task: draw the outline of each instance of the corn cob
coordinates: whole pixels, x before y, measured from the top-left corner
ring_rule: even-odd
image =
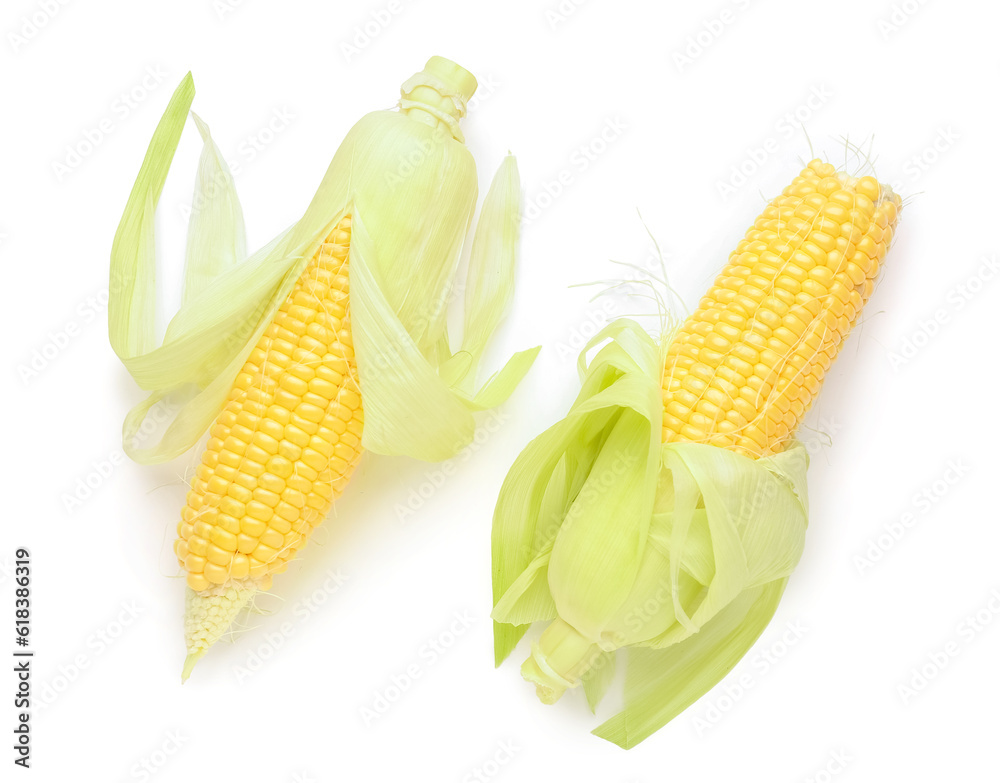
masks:
[[[834,167],[817,159],[810,162],[779,197],[772,200],[741,241],[695,313],[687,319],[668,347],[661,386],[664,404],[663,441],[710,443],[754,457],[780,452],[789,441],[817,393],[825,375],[872,292],[895,227],[901,199],[869,176],[858,179],[836,174]]]
[[[505,315],[512,295],[519,233],[520,187],[516,161],[507,154],[486,194],[469,255],[462,344],[454,349],[448,334],[448,305],[478,194],[478,174],[459,124],[478,85],[472,74],[446,58],[435,57],[402,84],[397,109],[367,113],[348,131],[301,219],[269,243],[247,257],[242,213],[231,174],[205,122],[194,116],[203,143],[188,239],[184,299],[159,345],[155,337],[155,210],[195,93],[191,73],[181,81],[154,133],[112,244],[109,331],[112,346],[136,381],[151,394],[127,414],[122,447],[136,462],[160,462],[182,455],[208,430],[210,436],[181,515],[175,552],[187,578],[185,676],[254,596],[284,570],[345,487],[364,450],[437,462],[454,456],[476,436],[473,413],[502,403],[529,369],[539,348],[518,352],[480,388],[475,377],[488,341]],[[152,407],[162,401],[175,410],[157,445],[143,448],[136,437]]]
[[[319,248],[239,373],[225,406],[216,419],[182,511],[175,551],[192,592],[187,603],[187,643],[190,666],[213,644],[256,590],[269,590],[272,575],[283,571],[344,489],[360,458],[363,414],[350,331],[348,265],[351,219],[346,216]]]
[[[769,622],[802,551],[807,522],[806,451],[792,437],[873,289],[894,231],[902,200],[871,177],[853,178],[815,159],[762,211],[695,312],[661,347],[633,321],[621,318],[597,335],[582,353],[583,387],[568,416],[530,443],[509,472],[496,507],[493,534],[495,661],[499,665],[534,621],[548,624],[520,669],[542,702],[552,703],[581,682],[592,710],[610,683],[618,648],[636,648],[628,660],[624,709],[594,732],[626,748],[642,741],[711,688],[742,657]],[[587,350],[604,342],[588,366]]]

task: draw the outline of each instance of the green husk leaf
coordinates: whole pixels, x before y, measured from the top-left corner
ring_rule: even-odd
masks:
[[[155,210],[194,95],[194,83],[189,73],[175,92],[153,136],[127,204],[112,247],[109,298],[109,336],[114,349],[139,386],[153,393],[128,414],[123,429],[123,447],[132,460],[143,463],[161,462],[179,456],[199,439],[221,407],[236,373],[292,285],[302,264],[301,255],[290,251],[284,234],[235,267],[231,262],[240,252],[239,202],[223,176],[221,190],[205,202],[214,214],[220,202],[228,203],[222,234],[226,241],[206,239],[211,227],[197,217],[189,243],[193,253],[186,271],[186,300],[169,324],[161,345],[155,343]],[[138,434],[149,411],[160,402],[175,415],[158,443],[143,449]],[[211,150],[212,142],[205,126],[205,145],[198,180],[202,184],[226,166]],[[210,245],[220,251],[220,257],[213,257]]]
[[[109,304],[110,340],[117,354],[124,357],[142,353],[150,348],[154,340],[155,296],[155,264],[145,263],[155,251],[152,234],[155,208],[158,201],[191,104],[195,94],[193,78],[189,71],[176,89],[155,131],[128,200],[113,242],[111,278],[109,288]]]
[[[598,639],[630,593],[642,562],[652,510],[653,494],[647,487],[655,486],[658,467],[659,426],[653,432],[649,421],[631,409],[624,409],[596,457],[588,480],[570,508],[553,547],[548,569],[550,582],[560,586],[554,597],[560,617],[588,639]]]
[[[538,553],[505,593],[495,608],[493,616],[515,626],[526,625],[534,622],[554,619],[557,615],[556,607],[548,588],[548,565],[551,554],[552,540],[550,540]]]
[[[645,412],[650,421],[659,405],[658,384],[650,380],[658,355],[655,344],[636,323],[623,320],[609,326],[591,340],[583,353],[608,340],[612,340],[598,352],[585,375],[583,388],[567,417],[534,439],[519,456],[509,471],[500,493],[494,515],[492,540],[493,592],[495,606],[542,549],[554,538],[590,475],[607,437],[606,428],[617,422],[623,409]],[[528,626],[513,624],[504,617],[505,604],[494,611],[494,649],[496,666],[506,659]]]
[[[521,201],[520,177],[514,156],[508,154],[497,171],[483,204],[473,241],[466,284],[465,315],[461,352],[474,358],[466,373],[474,379],[476,366],[491,337],[507,313],[514,291],[516,259],[520,233]]]
[[[509,155],[496,175],[485,202],[475,234],[469,281],[475,293],[467,307],[484,308],[482,313],[466,312],[470,340],[453,356],[449,353],[443,314],[451,292],[451,279],[440,279],[440,270],[424,262],[405,271],[382,259],[368,227],[369,208],[356,204],[351,252],[352,327],[366,416],[362,445],[373,452],[436,461],[454,456],[472,441],[476,427],[471,412],[493,407],[506,400],[531,366],[540,348],[518,352],[476,392],[471,391],[486,342],[495,330],[512,295],[520,210],[520,192],[516,163]],[[394,206],[376,199],[372,206],[384,224]],[[410,280],[408,289],[400,288],[400,278]],[[426,297],[422,308],[412,306],[421,297]],[[468,222],[449,217],[457,226]]]
[[[625,692],[626,708],[591,732],[626,749],[633,747],[669,722],[719,682],[749,650],[771,620],[782,595],[787,579],[782,579],[746,590],[732,601],[696,634],[665,650],[635,647],[628,650]]]
[[[198,167],[188,232],[183,298],[184,302],[193,299],[221,273],[247,257],[247,251],[244,218],[231,172],[220,150],[212,138],[208,125],[196,113],[190,112],[203,141],[203,148]]]
[[[675,443],[663,445],[663,461],[673,480],[675,503],[670,551],[704,557],[707,542],[712,552],[713,576],[704,593],[698,596],[696,605],[685,607],[676,599],[681,559],[671,561],[671,583],[675,590],[675,611],[680,624],[672,627],[650,644],[664,648],[693,634],[745,589],[789,576],[801,557],[807,524],[807,510],[800,497],[791,487],[804,485],[808,456],[802,443],[794,442],[780,456],[754,459],[723,449],[703,444]],[[692,497],[704,504],[704,524],[695,531]],[[692,534],[700,539],[688,544]]]
[[[356,209],[352,219],[352,237],[350,255],[351,301],[354,342],[365,409],[365,425],[362,442],[365,448],[383,454],[406,454],[430,461],[448,459],[473,439],[475,428],[472,413],[437,373],[434,367],[424,356],[386,298],[372,241],[366,229],[362,212]]]
[[[158,346],[155,336],[155,210],[195,92],[189,73],[173,96],[151,142],[119,226],[112,251],[109,328],[112,345],[137,383],[152,395],[128,414],[122,435],[127,454],[139,462],[158,462],[180,455],[198,440],[221,408],[238,371],[326,235],[348,213],[356,217],[360,247],[351,247],[352,329],[358,352],[362,395],[366,407],[365,445],[378,452],[438,460],[453,456],[473,439],[474,425],[471,412],[503,402],[530,367],[538,349],[518,353],[475,394],[470,391],[486,338],[495,328],[511,294],[519,197],[514,160],[505,161],[483,219],[483,235],[473,271],[477,301],[490,311],[481,318],[470,318],[470,345],[449,373],[438,373],[439,364],[449,359],[445,318],[461,249],[476,202],[475,162],[462,143],[398,112],[382,111],[363,116],[344,140],[301,220],[247,260],[242,213],[230,173],[205,123],[194,117],[204,141],[189,232],[183,303]],[[149,412],[160,403],[173,418],[159,442],[143,448],[136,438]],[[402,418],[400,400],[410,406],[409,416]]]
[[[497,662],[507,655],[530,621],[548,618],[541,609],[540,573],[546,569],[550,596],[560,619],[583,638],[630,649],[624,710],[594,732],[627,748],[639,742],[711,688],[745,653],[773,615],[787,579],[801,556],[807,522],[806,449],[796,441],[780,454],[755,460],[708,444],[661,443],[660,358],[651,340],[633,323],[625,320],[612,323],[581,355],[582,391],[567,417],[530,444],[515,463],[501,491],[494,520],[494,610]],[[604,671],[582,676],[592,709],[606,687]],[[561,654],[544,648],[544,637],[532,654],[535,666]],[[538,513],[544,505],[549,535],[537,535]],[[607,338],[611,339],[587,366],[586,351]],[[554,483],[561,489],[560,502],[553,504],[544,496]],[[585,476],[586,484],[567,482],[569,475]],[[623,469],[610,470],[618,459]]]
[[[596,711],[596,709],[614,678],[618,651],[614,650],[606,652],[601,652],[583,678],[582,683],[587,701],[592,713]]]

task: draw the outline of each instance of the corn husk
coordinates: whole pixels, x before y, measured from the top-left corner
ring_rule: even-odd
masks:
[[[786,582],[801,555],[807,523],[806,451],[798,442],[778,455],[755,460],[711,445],[661,442],[660,352],[653,340],[631,320],[621,319],[597,335],[580,356],[582,390],[567,416],[529,444],[512,466],[498,498],[493,527],[493,577],[496,665],[506,659],[532,622],[549,623],[521,670],[543,701],[552,703],[567,689],[583,684],[591,709],[597,705],[611,681],[619,651],[628,647],[624,709],[594,731],[597,735],[629,748],[656,731],[716,684],[748,650],[772,617]],[[587,352],[603,344],[588,366]]]
[[[238,371],[324,238],[346,213],[352,216],[350,263],[352,329],[365,414],[363,447],[377,453],[440,461],[461,451],[474,437],[473,412],[503,402],[530,366],[538,348],[519,353],[477,390],[474,377],[487,342],[512,299],[521,190],[514,158],[508,155],[498,170],[479,219],[469,268],[465,342],[454,350],[446,327],[462,248],[474,213],[478,188],[475,164],[457,127],[476,80],[444,59],[432,58],[425,69],[403,85],[399,110],[366,114],[347,134],[302,218],[255,253],[247,255],[242,213],[230,170],[201,118],[194,119],[203,140],[188,236],[183,303],[160,340],[155,333],[155,213],[163,186],[195,93],[190,73],[175,92],[155,132],[127,204],[112,247],[108,330],[113,348],[148,398],[128,413],[123,430],[124,451],[139,463],[171,460],[195,444],[221,409]],[[136,439],[150,410],[160,403],[170,421],[158,442],[145,446]],[[447,111],[427,99],[429,91],[444,97]]]

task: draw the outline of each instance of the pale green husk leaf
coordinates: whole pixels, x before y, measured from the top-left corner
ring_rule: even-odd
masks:
[[[347,213],[357,228],[350,252],[352,322],[365,415],[364,447],[377,452],[437,460],[453,456],[473,439],[473,412],[503,402],[530,367],[538,348],[518,353],[477,392],[472,385],[488,332],[492,333],[511,295],[516,249],[509,246],[511,221],[516,222],[520,207],[516,165],[509,157],[498,174],[497,195],[485,207],[480,223],[484,238],[469,274],[469,286],[492,293],[473,297],[490,311],[485,324],[471,318],[471,345],[462,352],[462,372],[439,373],[439,366],[450,359],[446,324],[447,308],[462,246],[476,202],[476,167],[463,143],[394,111],[374,112],[362,118],[346,136],[302,219],[247,259],[242,215],[231,174],[205,123],[194,118],[204,141],[189,232],[183,303],[159,345],[155,337],[155,209],[194,95],[190,73],[176,91],[152,139],[124,213],[112,250],[109,331],[112,345],[139,386],[152,393],[127,416],[122,436],[127,454],[139,462],[160,462],[180,455],[201,437],[221,408],[241,366],[325,237]],[[172,419],[159,442],[143,448],[136,437],[154,404],[163,403]]]
[[[189,73],[175,92],[155,132],[127,204],[112,247],[109,295],[109,335],[111,344],[139,386],[152,394],[128,414],[123,429],[123,448],[132,459],[145,463],[165,461],[185,452],[202,435],[217,414],[240,367],[268,321],[295,281],[296,257],[283,234],[237,266],[233,262],[244,245],[242,219],[226,163],[214,150],[207,126],[201,126],[207,150],[200,161],[195,194],[196,204],[220,221],[215,235],[209,222],[194,214],[189,235],[184,304],[168,325],[162,344],[155,341],[155,210],[194,95],[193,79]],[[142,448],[138,434],[150,409],[161,401],[174,416],[158,444]]]
[[[508,655],[531,622],[551,619],[554,611],[583,637],[606,648],[629,647],[625,709],[597,732],[627,747],[643,739],[713,686],[742,656],[770,620],[787,579],[801,556],[807,522],[805,479],[808,457],[802,444],[794,443],[781,454],[756,460],[707,444],[661,443],[660,357],[651,338],[630,321],[621,319],[610,326],[583,352],[610,338],[585,371],[582,392],[566,417],[532,442],[514,464],[501,491],[494,518],[493,553],[495,653],[497,664]],[[582,678],[592,708],[605,689],[605,672]]]
[[[664,651],[635,646],[628,649],[625,691],[625,708],[592,732],[596,735],[627,749],[638,744],[682,712],[725,677],[752,646],[771,620],[783,593],[787,579],[780,579],[742,592],[697,633]]]
[[[659,356],[655,344],[633,321],[616,321],[593,338],[583,353],[606,340],[616,338],[598,352],[585,375],[582,390],[567,416],[532,441],[516,460],[506,478],[495,509],[492,534],[495,662],[497,666],[508,656],[528,627],[519,618],[529,615],[517,600],[532,584],[521,576],[537,556],[551,546],[574,501],[579,497],[608,436],[607,430],[617,423],[624,408],[644,413],[647,423],[660,404],[657,382],[649,381],[655,374]],[[656,444],[650,435],[647,461],[657,464]]]
[[[618,650],[601,652],[583,678],[582,683],[586,698],[591,712],[595,712],[598,705],[602,699],[614,678],[617,664]]]
[[[183,301],[188,301],[210,284],[220,273],[244,259],[247,253],[244,219],[231,172],[219,148],[212,138],[208,125],[194,113],[190,112],[203,141],[203,148],[198,168],[188,231]]]

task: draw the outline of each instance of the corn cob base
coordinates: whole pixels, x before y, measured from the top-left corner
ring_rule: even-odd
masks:
[[[284,571],[344,489],[361,456],[363,415],[350,329],[348,261],[351,221],[346,216],[319,248],[239,373],[226,405],[215,422],[182,513],[175,549],[189,588],[185,610],[185,636],[188,654],[184,669],[185,679],[200,656],[219,639],[257,591],[270,589],[273,575]]]
[[[226,584],[196,592],[187,587],[185,606],[185,638],[187,653],[182,672],[182,681],[186,681],[195,665],[209,648],[225,634],[242,611],[249,603],[258,590],[255,580],[246,579],[241,581],[231,580]]]

